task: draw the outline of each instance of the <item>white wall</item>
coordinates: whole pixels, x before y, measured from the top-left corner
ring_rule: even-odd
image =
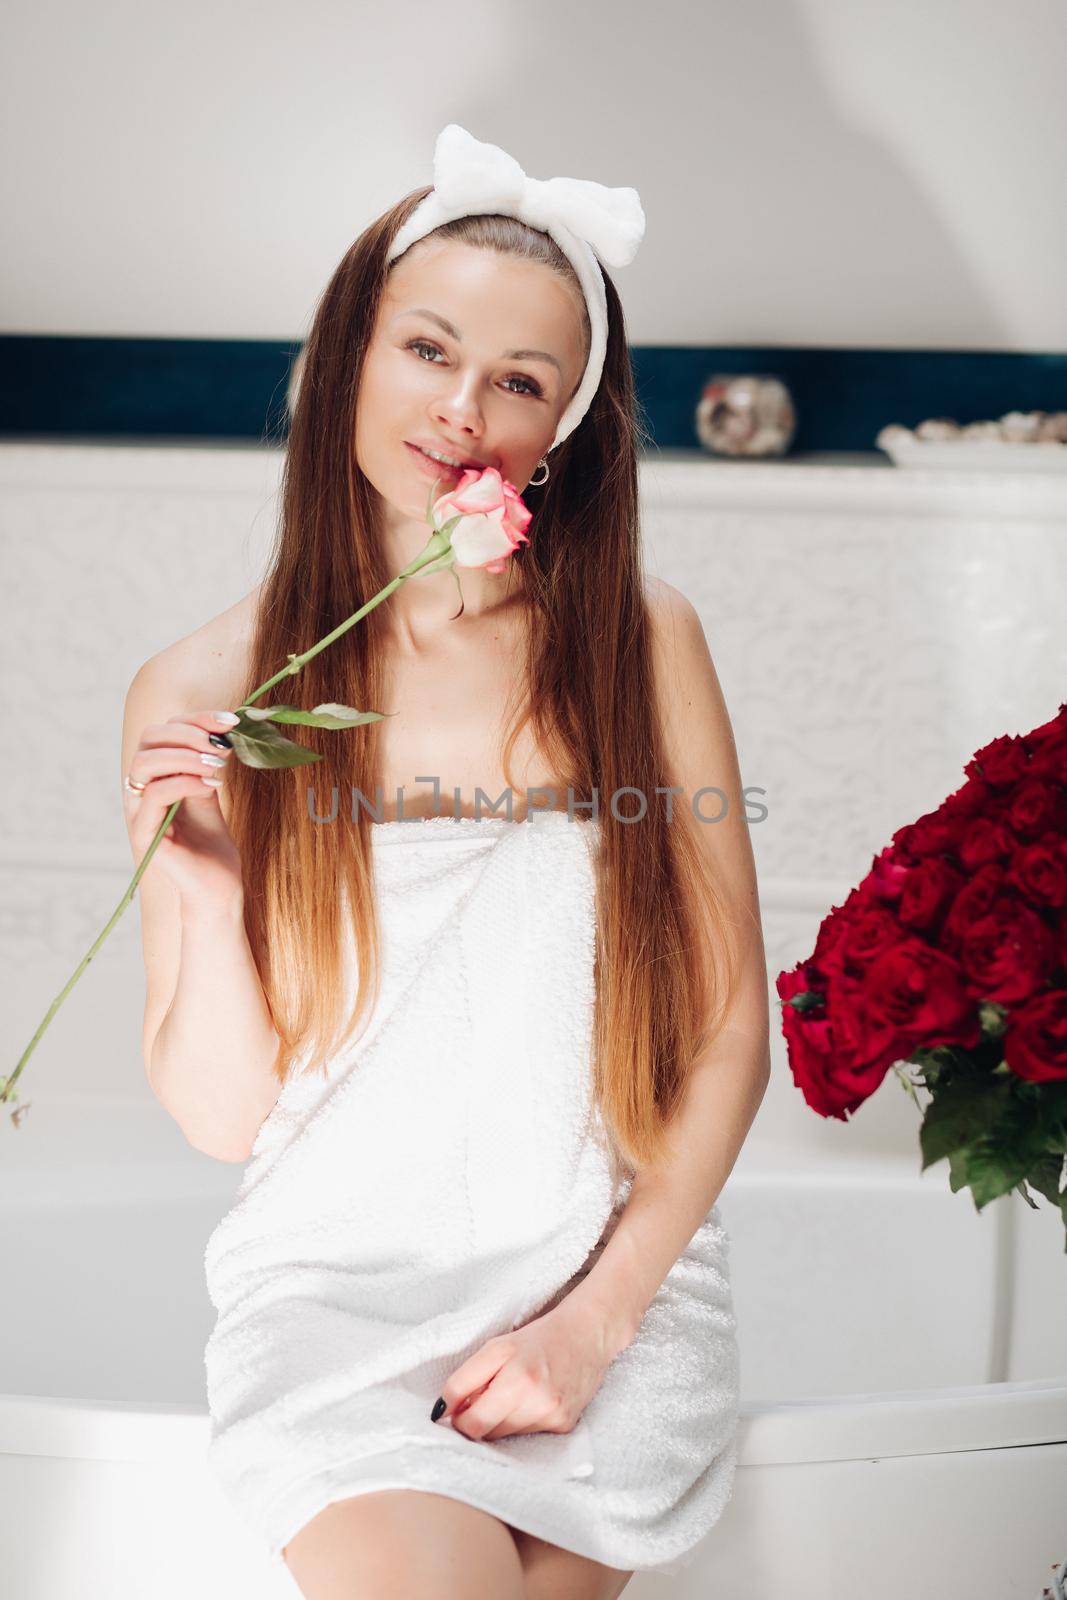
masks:
[[[343,3],[339,0],[193,0],[167,7],[142,0],[7,0],[0,86],[6,159],[0,172],[0,210],[8,224],[0,268],[0,329],[16,333],[301,338],[319,291],[352,238],[401,193],[431,179],[433,137],[451,119],[508,150],[536,177],[560,173],[638,187],[649,219],[645,244],[620,279],[633,343],[725,343],[1067,351],[1067,218],[1062,179],[1067,138],[1067,9],[1060,0],[882,0],[726,0],[638,5],[629,0],[469,0],[461,7]]]

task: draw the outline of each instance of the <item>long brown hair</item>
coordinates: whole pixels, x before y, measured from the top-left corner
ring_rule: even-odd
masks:
[[[589,410],[555,454],[548,484],[523,491],[534,517],[518,556],[530,619],[524,703],[517,704],[501,754],[508,780],[514,743],[527,723],[577,804],[597,797],[602,841],[596,868],[596,1000],[593,1023],[594,1090],[617,1154],[631,1169],[658,1162],[670,1149],[667,1127],[682,1098],[693,1059],[720,1032],[737,979],[737,942],[720,891],[705,866],[682,800],[669,824],[661,792],[675,780],[666,769],[657,716],[651,643],[640,557],[637,460],[649,437],[639,417],[620,300],[607,272],[608,335],[603,377]],[[322,1069],[368,1018],[380,991],[381,947],[375,904],[370,822],[359,805],[355,821],[341,805],[334,826],[309,825],[309,790],[325,812],[331,792],[377,796],[378,722],[345,733],[288,725],[285,733],[322,754],[316,765],[256,774],[235,761],[230,779],[231,827],[245,862],[245,926],[281,1042],[274,1070],[282,1084],[301,1058],[304,1070]],[[302,355],[283,471],[278,532],[254,627],[245,694],[342,622],[396,575],[385,569],[373,492],[356,461],[354,442],[360,375],[386,282],[388,243],[428,190],[420,188],[366,229],[345,254],[321,297]],[[384,602],[284,683],[284,700],[307,709],[327,700],[377,710],[382,704]],[[452,220],[433,235],[543,263],[563,279],[584,311],[585,299],[571,264],[549,235],[495,213]],[[632,826],[612,816],[609,800],[617,791],[637,790],[648,804],[643,820]],[[356,988],[347,996],[344,968],[347,919],[355,942]],[[632,817],[641,805],[623,792],[616,809]]]

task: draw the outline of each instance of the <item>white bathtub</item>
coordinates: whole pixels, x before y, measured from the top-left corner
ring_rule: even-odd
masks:
[[[739,1463],[731,1504],[695,1558],[676,1577],[637,1576],[626,1595],[698,1600],[822,1600],[829,1595],[878,1600],[1036,1600],[1067,1552],[1067,1274],[1061,1230],[1050,1207],[1031,1213],[1017,1196],[976,1214],[969,1198],[950,1195],[943,1165],[920,1177],[917,1158],[897,1162],[852,1151],[847,1162],[760,1149],[750,1140],[722,1196],[739,1324],[744,1398]],[[3,1308],[0,1329],[0,1593],[15,1600],[282,1600],[300,1593],[286,1573],[270,1569],[206,1473],[202,1350],[214,1316],[202,1282],[202,1247],[237,1184],[241,1170],[198,1155],[154,1102],[59,1099],[37,1093],[22,1128],[0,1125]]]

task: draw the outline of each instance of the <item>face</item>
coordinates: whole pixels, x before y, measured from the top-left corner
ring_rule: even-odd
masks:
[[[521,493],[552,442],[560,418],[579,383],[584,369],[581,311],[564,282],[547,266],[432,237],[413,246],[391,271],[362,373],[355,439],[358,464],[382,498],[393,523],[416,520],[424,531],[427,500],[434,478],[439,478],[438,495],[453,487],[460,473],[427,461],[413,446],[419,444],[479,467],[492,466]]]

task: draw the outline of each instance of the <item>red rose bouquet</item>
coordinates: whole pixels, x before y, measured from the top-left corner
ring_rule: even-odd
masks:
[[[863,881],[822,922],[812,957],[776,978],[791,1071],[808,1104],[820,1114],[845,1120],[893,1069],[921,1109],[921,1170],[947,1157],[952,1192],[969,1187],[977,1209],[1015,1189],[1036,1210],[1027,1185],[1067,1214],[1067,702],[1053,719],[1025,736],[1002,736],[977,752],[965,768],[967,781],[935,810],[896,832]]]

